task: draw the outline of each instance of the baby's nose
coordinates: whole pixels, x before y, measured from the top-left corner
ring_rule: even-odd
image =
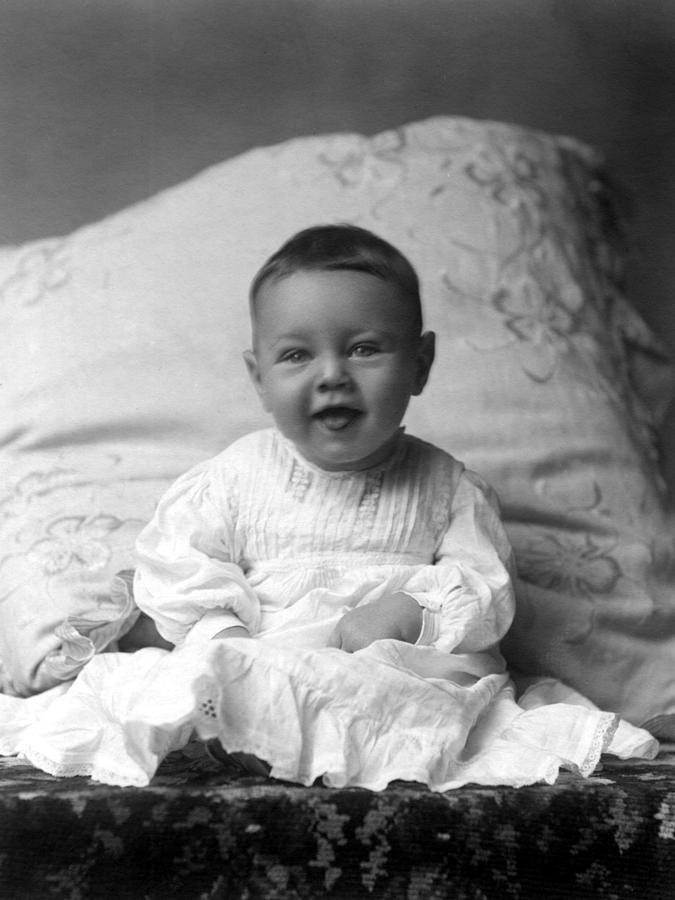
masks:
[[[344,360],[337,356],[332,356],[321,360],[321,363],[318,380],[318,388],[324,390],[331,390],[348,385],[350,380]]]

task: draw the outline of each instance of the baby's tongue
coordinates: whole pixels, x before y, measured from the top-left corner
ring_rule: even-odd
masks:
[[[339,430],[345,427],[352,422],[354,418],[358,415],[357,411],[349,408],[336,407],[322,411],[318,417],[325,426],[332,430]]]

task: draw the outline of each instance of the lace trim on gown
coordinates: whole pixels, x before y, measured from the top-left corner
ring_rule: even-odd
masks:
[[[615,714],[607,712],[600,713],[600,718],[586,758],[578,768],[579,774],[585,777],[590,776],[597,766],[603,753],[608,748],[619,725],[619,719]]]

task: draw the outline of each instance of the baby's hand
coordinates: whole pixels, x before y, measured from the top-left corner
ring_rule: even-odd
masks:
[[[250,634],[246,628],[242,626],[232,626],[222,630],[212,637],[213,640],[217,639],[239,637],[249,638]]]
[[[349,611],[338,622],[329,638],[328,645],[349,652],[357,651],[380,639],[395,639],[414,644],[420,634],[422,625],[422,609],[413,598],[405,594],[397,593]]]

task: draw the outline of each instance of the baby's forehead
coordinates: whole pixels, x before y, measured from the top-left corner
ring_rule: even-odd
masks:
[[[352,313],[369,318],[383,315],[395,321],[405,322],[409,317],[416,324],[422,325],[419,297],[413,296],[394,280],[355,268],[301,268],[291,272],[266,279],[251,297],[250,304],[251,318],[255,324],[271,316],[275,319],[313,314]]]

